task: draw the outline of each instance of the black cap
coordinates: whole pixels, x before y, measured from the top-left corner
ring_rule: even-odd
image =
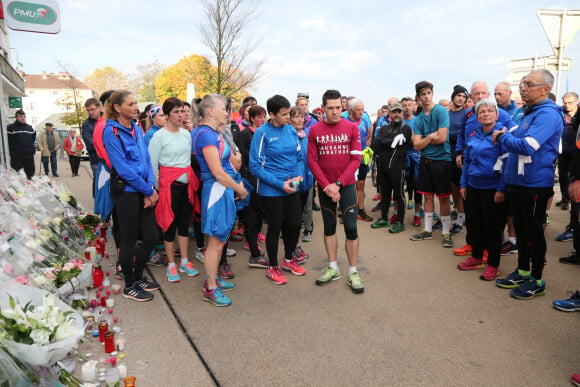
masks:
[[[460,93],[464,93],[466,96],[466,98],[469,97],[469,93],[467,89],[463,86],[461,85],[455,85],[451,96],[451,101]]]

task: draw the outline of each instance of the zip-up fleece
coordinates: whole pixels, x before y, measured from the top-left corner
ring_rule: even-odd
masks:
[[[381,127],[378,134],[372,141],[371,148],[376,156],[378,156],[378,169],[399,169],[404,170],[406,167],[408,149],[412,146],[411,140],[412,136],[412,131],[411,127],[401,121],[397,123],[393,122]],[[403,134],[405,139],[404,143],[394,148],[391,148],[393,140],[398,134]]]

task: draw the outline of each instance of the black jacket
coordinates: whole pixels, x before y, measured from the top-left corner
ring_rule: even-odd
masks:
[[[34,145],[36,137],[36,131],[29,125],[25,123],[23,124],[19,122],[15,122],[7,126],[7,130],[9,149],[10,154],[13,154],[21,156],[30,155],[34,155],[36,151]]]
[[[406,169],[406,158],[409,147],[412,146],[411,140],[412,134],[412,129],[402,121],[398,123],[393,122],[382,126],[377,134],[372,141],[371,148],[377,158],[379,169],[388,169],[392,168],[401,169]],[[403,134],[405,141],[403,144],[398,146],[393,149],[391,146],[395,137],[400,134]]]

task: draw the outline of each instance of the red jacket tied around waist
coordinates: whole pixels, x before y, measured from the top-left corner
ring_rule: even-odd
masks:
[[[172,223],[175,217],[171,207],[171,184],[186,172],[188,179],[188,198],[194,209],[194,213],[200,213],[200,204],[197,199],[196,192],[199,187],[199,182],[191,167],[182,168],[161,166],[160,168],[159,181],[159,200],[155,212],[158,225],[165,231],[166,231]]]

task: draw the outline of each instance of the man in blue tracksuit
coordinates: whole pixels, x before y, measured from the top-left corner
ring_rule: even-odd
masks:
[[[529,73],[520,84],[520,93],[527,106],[521,125],[510,133],[504,129],[493,133],[493,141],[498,143],[502,152],[510,152],[504,168],[505,181],[512,196],[511,203],[518,248],[518,268],[506,278],[495,280],[499,287],[513,289],[509,294],[516,299],[529,299],[545,293],[545,285],[542,275],[546,250],[544,227],[548,199],[553,196],[554,174],[554,162],[558,154],[559,143],[563,125],[562,109],[547,98],[555,80],[553,76],[548,70],[536,70]]]
[[[516,105],[515,101],[511,99],[512,92],[510,84],[507,82],[501,82],[496,85],[494,92],[494,96],[497,103],[499,107],[507,113],[511,118],[513,122],[519,125],[521,123],[523,116],[523,110]]]

